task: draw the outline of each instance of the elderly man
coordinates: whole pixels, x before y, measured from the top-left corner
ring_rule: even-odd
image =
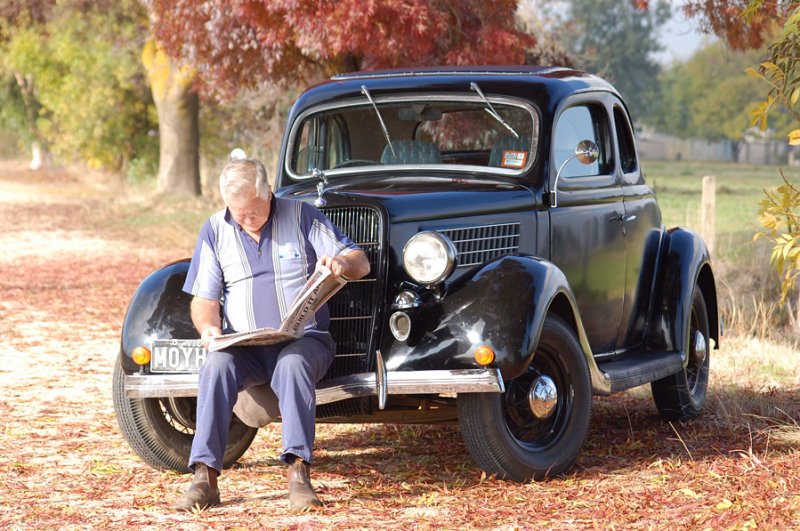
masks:
[[[221,334],[220,300],[224,299],[225,331],[240,331],[266,327],[278,328],[291,303],[317,264],[327,266],[333,275],[355,280],[366,275],[370,267],[365,254],[321,213],[311,205],[274,196],[271,192],[265,167],[259,160],[244,157],[228,161],[220,174],[220,190],[227,207],[213,215],[202,228],[183,290],[192,294],[191,317],[206,348],[210,339]],[[327,307],[323,307],[309,322],[302,338],[276,345],[232,347],[209,354],[199,374],[196,429],[189,464],[194,471],[194,481],[174,507],[179,510],[201,509],[221,502],[216,480],[221,470],[234,405],[240,389],[269,382],[278,398],[282,422],[283,462],[288,464],[289,504],[291,509],[303,509],[323,505],[310,485],[309,474],[315,430],[315,385],[324,375],[333,359],[334,343],[327,329],[329,322]]]

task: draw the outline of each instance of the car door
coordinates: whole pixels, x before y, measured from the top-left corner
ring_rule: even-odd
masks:
[[[591,348],[595,354],[613,351],[618,336],[623,309],[626,285],[625,209],[619,175],[615,167],[613,140],[607,107],[599,97],[597,101],[572,99],[556,117],[553,130],[551,190],[555,181],[555,173],[562,168],[555,192],[556,206],[550,208],[550,259],[564,272],[572,287]],[[599,157],[596,162],[586,165],[574,158],[568,160],[581,140],[592,140],[599,147]]]
[[[614,130],[616,139],[619,177],[622,187],[625,212],[624,229],[626,233],[626,283],[621,325],[616,345],[620,349],[635,347],[642,341],[652,295],[654,275],[660,241],[663,234],[661,212],[653,191],[646,183],[638,160],[628,114],[621,102],[613,101]]]

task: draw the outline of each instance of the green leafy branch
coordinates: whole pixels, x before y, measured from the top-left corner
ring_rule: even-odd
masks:
[[[757,219],[762,228],[753,238],[753,242],[763,237],[770,241],[773,246],[770,262],[782,279],[780,305],[784,305],[789,292],[795,288],[797,280],[800,275],[800,213],[800,189],[788,181],[781,170],[781,177],[785,183],[772,192],[764,190],[765,196],[760,203],[759,215]]]
[[[772,243],[770,262],[781,280],[780,306],[785,305],[789,292],[795,290],[800,271],[800,190],[786,179],[781,170],[781,176],[784,183],[773,192],[767,191],[760,204],[758,222],[762,229],[754,235],[753,241],[763,237]],[[767,83],[770,88],[766,100],[751,112],[751,126],[756,125],[763,131],[767,129],[767,115],[775,104],[782,106],[800,123],[800,115],[795,108],[800,98],[800,18],[800,6],[792,2],[784,23],[783,33],[768,49],[769,59],[761,63],[759,70],[751,68],[745,69],[748,74]],[[742,14],[745,21],[751,23],[754,16],[764,8],[763,0],[752,0]],[[800,128],[796,128],[788,133],[789,145],[800,145]]]
[[[800,98],[800,54],[797,53],[800,48],[800,7],[795,7],[790,13],[786,20],[781,38],[768,48],[769,60],[762,62],[759,69],[749,68],[744,70],[748,74],[767,83],[770,87],[767,99],[759,104],[757,108],[750,112],[751,118],[750,126],[757,125],[761,131],[767,130],[768,120],[768,115],[774,104],[778,103],[788,111],[796,120],[800,123],[800,114],[795,108]],[[788,135],[790,145],[800,145],[800,128],[792,130]],[[762,3],[754,0],[743,13],[746,21]]]

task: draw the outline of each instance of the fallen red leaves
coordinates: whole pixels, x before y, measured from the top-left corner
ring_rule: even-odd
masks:
[[[298,515],[287,512],[283,467],[279,464],[280,425],[263,428],[248,453],[220,479],[224,506],[198,514],[176,514],[169,509],[190,479],[148,468],[133,453],[119,434],[111,401],[111,374],[125,307],[139,280],[159,264],[187,255],[190,249],[162,247],[157,233],[151,240],[103,225],[118,210],[109,193],[85,185],[69,174],[51,173],[46,180],[22,170],[0,169],[0,237],[3,253],[0,257],[0,343],[4,347],[0,374],[0,528],[25,529],[146,527],[151,529],[358,528],[714,528],[800,528],[800,453],[797,445],[776,439],[771,418],[800,419],[800,389],[788,388],[713,387],[709,411],[695,422],[671,426],[660,421],[646,392],[636,391],[615,397],[595,399],[592,428],[585,448],[570,475],[539,483],[519,484],[489,478],[471,462],[456,426],[318,425],[317,461],[313,479],[327,505],[320,511]]]

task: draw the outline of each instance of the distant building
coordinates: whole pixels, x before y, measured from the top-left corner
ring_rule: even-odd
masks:
[[[800,151],[797,146],[791,146],[783,140],[760,138],[748,134],[743,140],[732,140],[712,141],[701,139],[685,139],[658,133],[642,133],[637,138],[637,145],[640,157],[647,160],[675,160],[731,162],[753,164],[783,164],[800,165]]]

